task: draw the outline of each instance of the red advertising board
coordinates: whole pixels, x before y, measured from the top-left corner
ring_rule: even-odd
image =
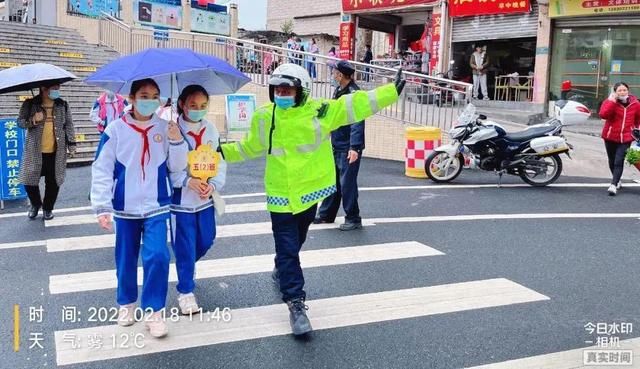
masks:
[[[500,14],[521,13],[528,13],[531,9],[531,4],[530,0],[450,0],[450,16],[455,17]]]
[[[355,28],[355,24],[351,22],[344,22],[340,24],[340,32],[339,49],[338,53],[339,58],[345,59],[352,60],[354,56],[354,48]]]
[[[439,55],[441,36],[441,28],[442,14],[433,14],[431,24],[432,27],[431,32],[431,41],[430,50],[429,71],[434,71],[437,65],[439,59]]]
[[[361,10],[390,9],[413,5],[434,4],[440,0],[342,0],[342,8],[344,12],[353,12]]]

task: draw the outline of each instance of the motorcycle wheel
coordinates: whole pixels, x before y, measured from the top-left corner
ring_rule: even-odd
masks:
[[[437,183],[446,183],[451,181],[458,177],[462,170],[464,165],[461,155],[457,155],[446,169],[441,167],[445,160],[450,160],[450,154],[443,152],[432,152],[428,157],[425,164],[425,171],[429,179]]]
[[[532,163],[531,159],[528,161],[529,165],[527,163],[519,168],[519,175],[524,182],[532,186],[539,187],[543,187],[553,183],[558,179],[562,172],[563,166],[561,158],[556,154],[544,157],[537,157],[531,158],[536,160],[536,163]],[[531,165],[535,165],[537,167],[532,167]]]

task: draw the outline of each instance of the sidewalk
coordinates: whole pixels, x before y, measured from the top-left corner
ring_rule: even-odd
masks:
[[[602,139],[598,136],[569,132],[563,132],[568,141],[574,148],[571,161],[566,155],[562,155],[563,165],[564,165],[563,176],[569,176],[598,178],[611,179],[611,174],[608,168],[608,162]],[[640,171],[626,164],[623,179],[627,181],[630,180],[640,180]],[[524,125],[501,121],[495,121],[500,124],[509,132],[521,130],[527,127]],[[595,125],[588,121],[588,126],[582,127],[585,131],[588,129],[595,130]],[[569,131],[580,131],[578,127],[574,127]]]

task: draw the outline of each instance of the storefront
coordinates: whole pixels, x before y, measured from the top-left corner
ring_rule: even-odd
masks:
[[[590,2],[558,0],[551,0],[549,14],[553,21],[553,37],[550,76],[550,100],[557,100],[560,95],[560,86],[562,82],[568,80],[572,82],[574,98],[584,103],[594,112],[598,111],[601,103],[611,93],[613,85],[618,82],[625,82],[630,85],[633,94],[640,95],[640,0],[625,1],[626,5],[600,6],[594,1]]]
[[[343,13],[347,15],[343,19],[351,22],[354,36],[358,30],[370,30],[384,35],[385,45],[374,50],[374,64],[386,65],[390,62],[400,64],[406,71],[425,73],[429,73],[436,68],[439,50],[439,38],[441,31],[441,19],[439,11],[436,7],[440,2],[439,0],[406,0],[399,2],[390,0],[373,2],[365,2],[342,0]],[[355,41],[345,39],[348,32],[343,30],[349,29],[350,25],[343,21],[341,28],[341,49],[343,44],[345,48]],[[362,50],[355,52],[354,58],[360,60],[363,56]],[[365,37],[365,43],[369,45],[374,37]]]
[[[450,16],[452,17],[451,28],[451,48],[448,56],[449,64],[448,77],[468,82],[472,81],[471,57],[476,47],[480,46],[485,50],[489,60],[487,79],[489,99],[528,101],[532,98],[538,24],[538,2],[522,1],[496,1],[489,3],[474,0],[457,5],[451,2]]]

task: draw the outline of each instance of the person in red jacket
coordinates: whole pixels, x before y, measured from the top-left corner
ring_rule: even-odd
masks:
[[[629,85],[623,82],[615,83],[612,94],[603,103],[600,110],[600,117],[606,121],[602,133],[602,137],[604,140],[611,172],[613,177],[608,192],[610,196],[615,196],[621,185],[621,179],[624,168],[624,161],[626,152],[633,140],[632,130],[640,125],[640,103],[636,97],[629,94]]]

